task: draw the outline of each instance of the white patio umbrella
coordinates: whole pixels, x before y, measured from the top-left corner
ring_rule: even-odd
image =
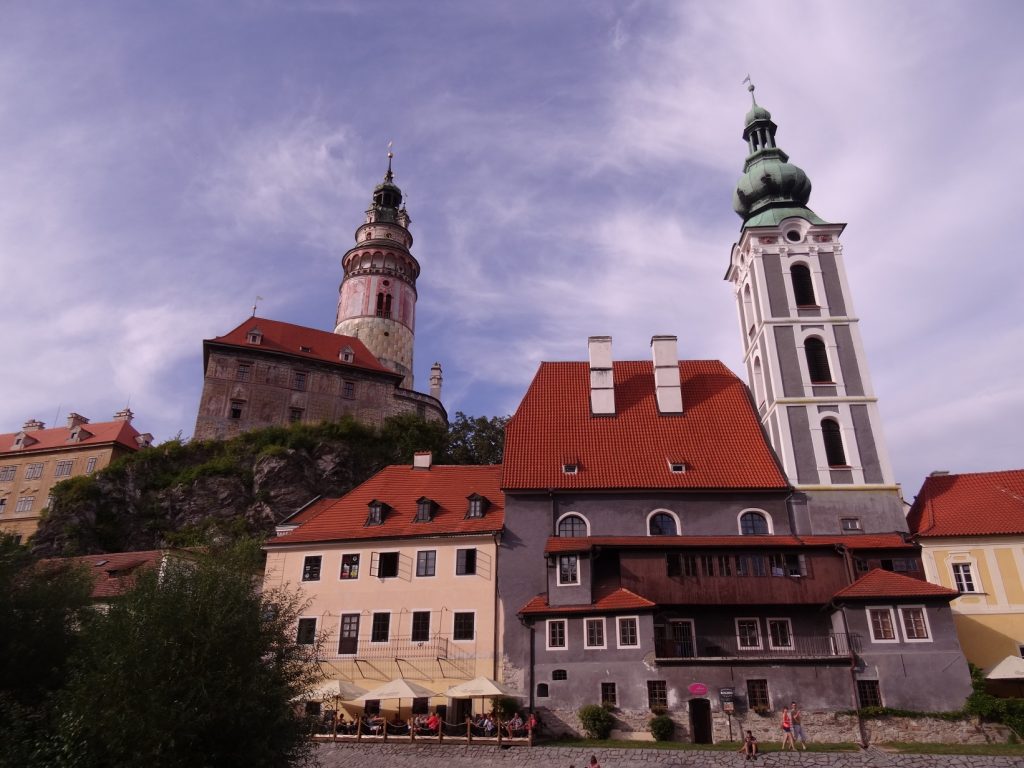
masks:
[[[360,696],[366,693],[366,689],[348,681],[337,679],[329,679],[321,682],[310,694],[310,700],[323,701],[334,699],[342,701],[354,701]]]
[[[468,698],[504,696],[512,696],[516,695],[507,686],[485,676],[481,676],[451,687],[443,695],[452,698]]]
[[[399,714],[402,699],[431,698],[439,696],[437,692],[419,684],[401,678],[390,681],[361,695],[352,701],[362,703],[373,700],[388,700],[397,699]]]

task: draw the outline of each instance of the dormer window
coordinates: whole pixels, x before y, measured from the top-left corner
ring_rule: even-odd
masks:
[[[258,329],[251,329],[247,334],[247,343],[255,345],[260,345],[262,342],[263,333]]]
[[[579,464],[575,462],[567,462],[562,465],[562,470],[564,474],[569,475],[573,475],[578,474],[579,468]]]
[[[354,362],[354,353],[351,347],[345,346],[340,352],[339,357],[342,362],[346,363],[350,363]]]
[[[306,346],[300,345],[300,352],[308,353],[312,353],[312,348],[308,346]]]
[[[426,497],[421,497],[417,502],[417,509],[415,522],[431,522],[433,518],[437,505],[434,501]]]
[[[373,526],[382,525],[387,511],[389,509],[388,505],[375,499],[369,503],[368,507],[369,511],[366,526]]]
[[[679,461],[673,461],[669,460],[669,467],[671,473],[678,474],[682,474],[686,472],[687,467],[685,462]]]
[[[80,426],[76,426],[71,431],[69,435],[68,442],[79,442],[92,436],[92,434]]]
[[[489,500],[480,494],[474,493],[467,497],[468,501],[468,507],[466,519],[476,519],[483,518],[486,510],[489,505]]]

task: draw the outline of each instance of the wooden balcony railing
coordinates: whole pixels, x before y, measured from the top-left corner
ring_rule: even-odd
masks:
[[[740,647],[737,636],[698,637],[692,640],[680,640],[664,637],[655,637],[655,656],[658,661],[700,661],[723,660],[735,661],[784,660],[803,660],[849,658],[860,651],[860,636],[856,634],[833,633],[822,635],[795,635],[790,637],[788,646],[771,645],[765,637],[761,638],[760,647]]]

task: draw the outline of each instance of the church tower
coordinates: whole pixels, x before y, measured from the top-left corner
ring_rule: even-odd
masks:
[[[726,279],[734,285],[747,375],[762,424],[792,484],[798,489],[793,517],[799,533],[826,533],[906,530],[901,499],[891,469],[845,269],[841,236],[846,225],[825,222],[808,207],[812,183],[803,170],[789,162],[788,155],[776,145],[776,126],[769,112],[753,100],[742,135],[750,150],[734,195],[734,208],[743,221],[739,242],[733,246]]]
[[[420,272],[420,265],[410,252],[413,240],[408,228],[410,219],[403,203],[402,192],[395,183],[391,165],[393,154],[389,151],[387,170],[383,182],[377,185],[364,222],[355,232],[356,245],[346,253],[342,260],[344,275],[340,288],[335,333],[358,338],[387,367],[403,375],[401,387],[411,390],[413,386],[413,354],[415,323],[416,280]]]

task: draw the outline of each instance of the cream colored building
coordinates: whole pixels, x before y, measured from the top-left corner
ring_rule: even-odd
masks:
[[[47,429],[41,421],[29,420],[18,433],[0,434],[0,530],[25,540],[37,531],[41,513],[48,508],[53,487],[61,481],[80,475],[89,475],[106,467],[116,458],[151,445],[153,435],[140,433],[131,425],[133,413],[126,409],[115,414],[114,421],[95,423],[76,413],[69,414],[66,426]]]
[[[418,454],[414,466],[389,466],[344,497],[317,501],[279,526],[277,537],[268,542],[265,587],[297,589],[308,603],[296,628],[297,643],[320,642],[320,657],[326,680],[338,679],[369,690],[396,678],[405,678],[438,693],[477,676],[495,677],[496,647],[495,613],[497,542],[503,527],[504,509],[499,466],[431,466],[430,454]],[[461,721],[470,703],[438,697],[414,702],[418,711],[446,706],[450,720]],[[414,701],[402,701],[402,716],[408,716]],[[383,701],[382,710],[394,711],[398,701]]]
[[[969,661],[985,671],[993,691],[1020,695],[1024,690],[1024,470],[962,474],[934,473],[927,478],[908,515],[908,521],[922,548],[922,560],[928,580],[959,591],[961,595],[950,604],[964,653]]]

